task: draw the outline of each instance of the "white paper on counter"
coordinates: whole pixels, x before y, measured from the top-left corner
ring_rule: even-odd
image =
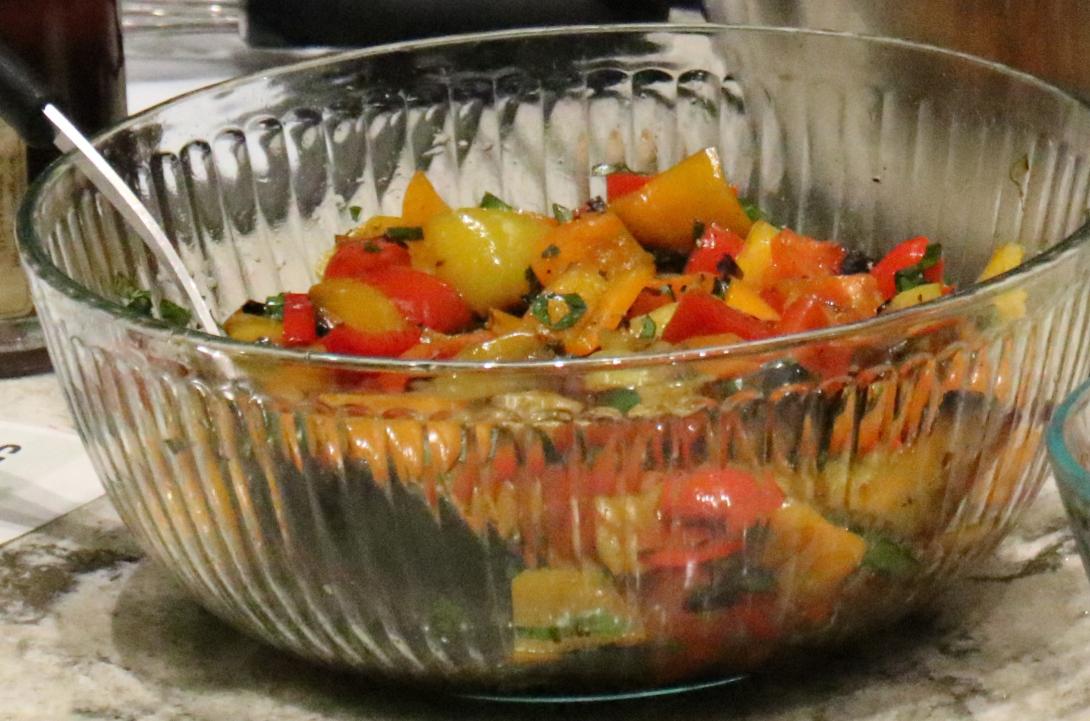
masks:
[[[35,529],[101,496],[103,489],[77,434],[42,427],[0,421],[0,545]]]

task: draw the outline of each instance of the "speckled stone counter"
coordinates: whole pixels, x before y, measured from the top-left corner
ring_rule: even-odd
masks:
[[[104,498],[0,549],[0,717],[3,721],[118,720],[250,721],[524,719],[819,721],[1038,721],[1090,718],[1090,587],[1082,573],[1055,492],[1049,486],[993,560],[948,593],[935,613],[920,616],[799,672],[749,680],[735,686],[658,700],[571,706],[532,706],[473,702],[378,686],[364,678],[338,675],[276,652],[230,629],[189,600],[164,570],[144,558]],[[59,390],[51,376],[0,382],[0,406],[6,418],[60,428],[71,427]]]

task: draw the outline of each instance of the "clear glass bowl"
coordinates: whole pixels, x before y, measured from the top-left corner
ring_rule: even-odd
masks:
[[[1090,382],[1086,382],[1074,391],[1057,409],[1049,426],[1047,434],[1048,453],[1063,503],[1072,527],[1074,537],[1086,571],[1090,576],[1090,471],[1090,411]]]
[[[547,362],[431,362],[353,358],[240,344],[136,317],[119,306],[114,280],[121,274],[181,304],[185,300],[69,161],[58,164],[32,190],[20,218],[20,239],[55,366],[82,435],[114,504],[139,541],[209,609],[258,637],[308,658],[396,678],[485,693],[633,690],[754,670],[791,653],[828,645],[890,621],[925,602],[1000,540],[1045,477],[1040,437],[1055,400],[1086,376],[1090,257],[1083,221],[1090,184],[1090,109],[1028,76],[961,55],[894,41],[787,30],[646,26],[522,32],[404,44],[313,61],[200,91],[137,116],[96,141],[162,221],[221,318],[248,299],[308,287],[336,232],[351,226],[350,208],[397,214],[410,174],[422,168],[451,203],[473,204],[488,190],[521,207],[578,206],[604,186],[590,169],[606,162],[654,172],[707,145],[719,148],[729,178],[778,222],[878,253],[916,233],[942,241],[953,277],[966,288],[1000,242],[1022,242],[1032,259],[1011,273],[932,304],[844,327],[748,344],[642,356]],[[677,478],[739,468],[782,488],[790,503],[741,539],[729,525],[698,528],[663,514],[662,500]],[[689,549],[711,537],[736,546],[730,557],[647,566],[647,533]],[[623,413],[602,400],[617,388],[637,391],[640,403]],[[405,393],[374,392],[388,380]]]

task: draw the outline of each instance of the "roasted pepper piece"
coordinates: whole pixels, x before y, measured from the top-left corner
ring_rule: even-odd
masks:
[[[781,316],[772,306],[767,303],[751,285],[740,279],[736,279],[731,282],[726,295],[725,302],[730,307],[764,321],[775,322],[780,321]]]
[[[799,604],[831,608],[843,581],[861,565],[867,550],[867,543],[861,536],[829,522],[810,506],[794,502],[775,511],[771,517],[768,540],[764,553],[764,562],[771,568],[778,569],[779,587]]]
[[[714,149],[710,148],[698,152],[656,176],[642,187],[616,200],[610,206],[638,240],[646,246],[684,252],[691,250],[695,242],[693,231],[694,222],[715,223],[724,228],[743,236],[749,232],[752,222],[746,214],[733,190],[726,184],[718,155]]]
[[[340,278],[361,278],[370,271],[390,266],[408,266],[411,261],[409,251],[400,245],[382,238],[352,239],[342,236],[345,240],[338,239],[338,243],[323,272],[323,279]]]
[[[745,281],[757,288],[763,288],[765,280],[765,276],[772,264],[772,240],[781,231],[774,226],[764,221],[757,221],[752,226],[736,259],[737,264],[742,272]]]
[[[690,291],[681,297],[677,309],[662,334],[663,339],[671,343],[678,343],[694,337],[725,334],[730,333],[747,340],[768,337],[771,333],[770,327],[753,317],[738,311],[711,295],[701,291]]]
[[[424,239],[410,244],[414,267],[432,273],[458,290],[473,310],[483,315],[493,308],[506,308],[518,302],[530,289],[525,270],[541,253],[543,239],[551,226],[540,217],[513,211],[468,208],[434,216],[424,226]]]
[[[416,171],[412,177],[407,187],[403,201],[402,218],[405,226],[423,226],[434,217],[441,214],[450,212],[450,208],[440,196],[426,175],[421,171]]]
[[[289,346],[297,346],[308,345],[317,341],[316,315],[312,302],[306,294],[298,293],[285,293],[283,309],[283,344]]]

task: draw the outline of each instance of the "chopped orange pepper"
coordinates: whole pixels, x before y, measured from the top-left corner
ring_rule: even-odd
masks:
[[[417,171],[410,180],[404,195],[402,213],[405,226],[423,226],[434,216],[451,211],[450,207],[445,203],[427,177],[422,171]]]
[[[610,207],[644,246],[687,252],[693,248],[695,241],[693,230],[695,223],[715,224],[744,237],[749,231],[752,223],[735,194],[726,182],[717,152],[712,147],[698,152],[656,176],[642,187],[613,201]]]

